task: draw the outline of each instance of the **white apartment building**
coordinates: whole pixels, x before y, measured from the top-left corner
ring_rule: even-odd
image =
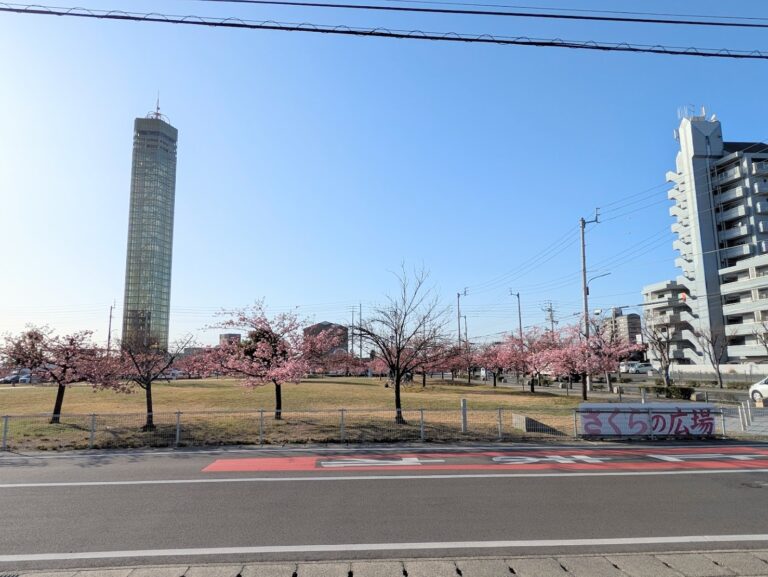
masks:
[[[751,361],[768,359],[768,354],[757,338],[768,328],[768,145],[763,143],[723,142],[720,122],[713,116],[708,119],[703,115],[683,118],[676,135],[681,147],[676,159],[676,171],[667,173],[667,178],[673,185],[667,197],[675,203],[668,212],[676,219],[671,228],[678,235],[672,246],[680,253],[674,264],[683,272],[677,279],[643,287],[646,321],[668,327],[673,361],[682,364],[703,364],[708,362],[700,350],[693,332],[703,330],[715,335],[724,335],[728,342],[727,355],[729,360]]]

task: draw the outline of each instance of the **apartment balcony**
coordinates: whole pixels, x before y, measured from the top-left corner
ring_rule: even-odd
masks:
[[[746,236],[750,235],[750,227],[745,225],[735,227],[719,232],[719,238],[721,241],[725,240],[729,240]],[[766,224],[768,225],[768,221]]]
[[[768,194],[768,182],[757,181],[753,185],[753,190],[755,194],[761,195]]]
[[[768,162],[752,162],[752,175],[768,175]]]
[[[736,258],[748,256],[752,255],[752,245],[748,244],[744,244],[736,246],[728,247],[720,250],[721,257],[730,258]]]
[[[768,241],[759,241],[757,244],[757,251],[761,254],[767,254],[768,252]]]
[[[674,263],[676,268],[685,269],[692,269],[692,255],[683,253],[680,257],[675,259]]]
[[[728,202],[739,199],[744,197],[746,193],[746,187],[742,186],[738,186],[720,193],[717,197],[718,202],[723,203]]]
[[[768,202],[758,202],[755,207],[758,214],[768,214]]]
[[[717,216],[717,222],[726,222],[738,218],[743,218],[746,214],[746,206],[740,205],[724,212],[719,213]]]
[[[752,314],[759,310],[768,310],[768,298],[764,298],[756,300],[752,300],[751,298],[748,298],[739,302],[723,305],[722,309],[724,315],[729,316],[733,315]]]
[[[757,228],[758,232],[763,233],[768,233],[768,221],[764,220],[760,220],[757,224]]]
[[[744,358],[756,358],[768,356],[768,353],[764,347],[759,345],[731,345],[727,347],[727,353],[728,357],[733,359]]]
[[[742,174],[741,168],[738,165],[726,171],[722,172],[718,174],[713,177],[713,183],[717,185],[721,185],[734,180],[741,178]]]
[[[745,323],[733,324],[726,324],[724,328],[726,336],[747,336],[752,335],[758,332],[763,332],[761,325],[761,323],[751,322],[743,322]]]
[[[672,246],[673,250],[676,250],[680,252],[682,257],[685,253],[689,253],[691,249],[690,244],[690,237],[686,237],[689,239],[687,244],[682,239],[678,239],[673,241]]]
[[[668,190],[667,195],[667,199],[677,201],[685,199],[685,192],[676,186]]]
[[[687,207],[687,203],[682,203],[678,202],[678,203],[670,207],[668,210],[669,215],[676,218],[686,217],[688,213]]]
[[[768,276],[762,276],[764,277],[749,278],[743,279],[728,283],[720,283],[720,293],[723,295],[729,295],[756,289],[764,288],[768,288]]]
[[[667,171],[665,176],[667,182],[678,183],[682,177],[681,173],[671,171]]]

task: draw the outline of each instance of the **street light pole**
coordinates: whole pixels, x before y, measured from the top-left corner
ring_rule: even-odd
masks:
[[[463,292],[457,292],[457,328],[458,344],[461,345],[461,319],[460,300],[461,296],[467,296],[467,289],[466,286]]]
[[[599,212],[596,208],[594,219],[587,221],[581,216],[580,221],[581,255],[582,265],[582,281],[583,303],[584,327],[585,340],[588,346],[589,336],[589,319],[588,296],[587,270],[586,265],[585,230],[586,223],[599,223]],[[587,401],[587,391],[591,388],[588,383],[589,375],[585,373],[582,379],[582,400]]]
[[[523,336],[522,329],[521,304],[520,297],[520,292],[513,293],[511,287],[509,290],[511,296],[515,296],[517,298],[518,310],[518,319],[519,337],[522,343]]]

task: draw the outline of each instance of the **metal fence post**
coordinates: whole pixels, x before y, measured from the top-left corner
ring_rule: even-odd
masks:
[[[89,445],[89,449],[93,449],[95,441],[96,421],[96,413],[91,414],[90,430]]]
[[[420,439],[423,443],[425,440],[425,429],[424,412],[424,408],[420,409]]]
[[[750,401],[746,401],[745,403],[747,411],[749,417],[748,419],[749,425],[752,425],[753,421],[752,409]]]
[[[503,438],[503,428],[502,413],[503,409],[502,408],[498,408],[498,439],[500,442]]]
[[[3,416],[2,439],[2,451],[7,451],[7,445],[9,426],[9,416],[5,415],[7,416]]]
[[[260,408],[259,415],[259,444],[263,446],[264,440],[264,410]]]
[[[181,424],[180,420],[181,412],[177,410],[176,415],[176,424],[175,443],[175,447],[178,447],[180,443],[181,433]]]
[[[467,399],[461,399],[461,433],[467,433]]]
[[[744,432],[746,431],[745,417],[743,415],[743,406],[740,404],[738,407],[738,412],[741,431]]]
[[[723,437],[726,437],[726,424],[725,413],[721,408],[720,414],[721,420],[721,424]]]
[[[345,411],[342,407],[342,409],[340,409],[340,440],[342,443],[345,442]]]
[[[655,435],[653,429],[652,409],[648,409],[648,420],[649,424],[650,436],[651,440],[655,440]]]
[[[578,415],[577,410],[573,410],[573,425],[574,435],[573,433],[574,438],[578,436]]]
[[[644,404],[646,403],[646,388],[644,387],[640,387],[641,397],[641,403]]]

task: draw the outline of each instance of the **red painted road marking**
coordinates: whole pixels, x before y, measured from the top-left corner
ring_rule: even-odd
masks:
[[[522,451],[515,453],[494,451],[470,453],[405,453],[382,456],[372,455],[337,455],[294,457],[276,457],[229,459],[219,459],[203,469],[204,472],[264,472],[287,471],[399,471],[422,470],[430,471],[461,470],[561,470],[565,471],[651,470],[720,469],[743,469],[768,468],[768,450],[750,447],[693,448],[605,450],[591,450],[579,449]]]

